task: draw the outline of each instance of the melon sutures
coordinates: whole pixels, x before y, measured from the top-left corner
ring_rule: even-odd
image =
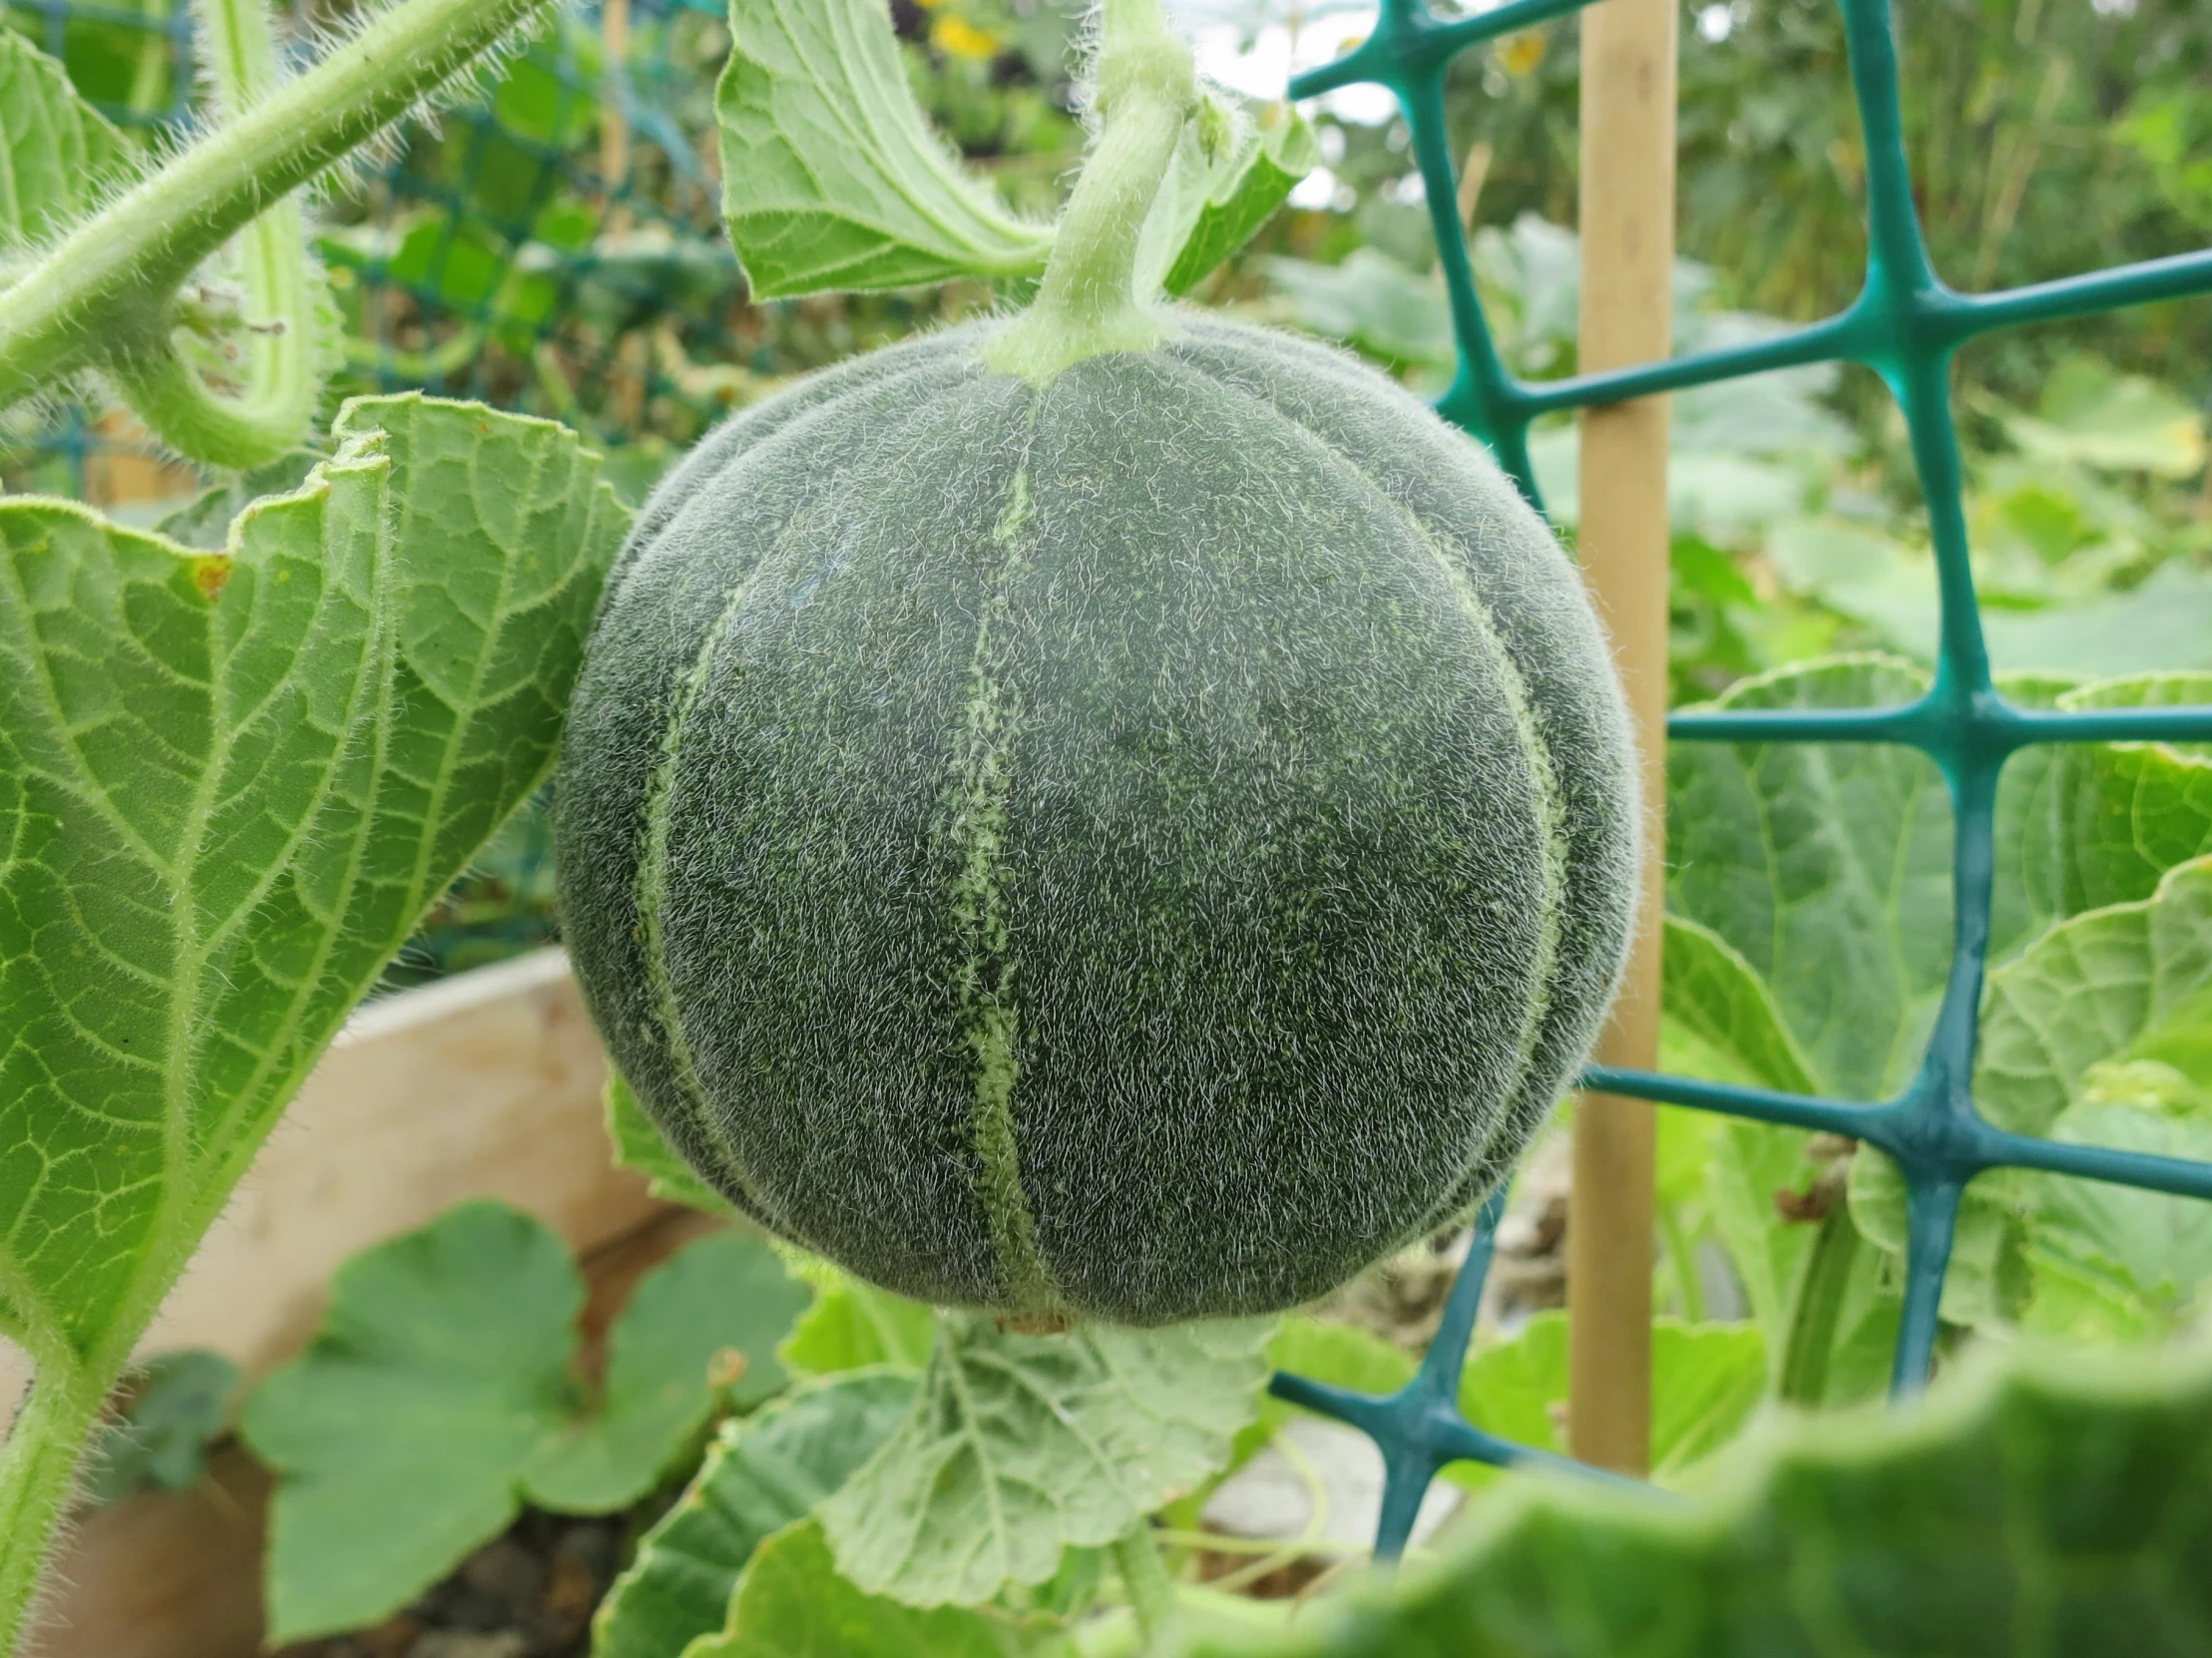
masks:
[[[1481,451],[1393,384],[1327,348],[1135,299],[1129,275],[1138,223],[1191,100],[1188,54],[1170,39],[1108,37],[1101,71],[1108,118],[1030,311],[948,330],[822,371],[712,433],[649,503],[608,592],[569,722],[557,796],[562,916],[579,977],[617,1065],[675,1148],[742,1212],[885,1288],[1038,1323],[1078,1316],[1138,1325],[1278,1309],[1311,1299],[1473,1205],[1502,1178],[1579,1066],[1618,978],[1637,876],[1632,747],[1605,645],[1567,558]]]

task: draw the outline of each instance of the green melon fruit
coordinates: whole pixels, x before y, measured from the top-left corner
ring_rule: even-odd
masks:
[[[639,1100],[698,1173],[764,1226],[895,1292],[1010,1314],[1149,1324],[1303,1303],[1475,1203],[1502,1177],[1577,1069],[1618,977],[1636,878],[1632,747],[1605,645],[1568,560],[1481,450],[1389,382],[1325,347],[1188,313],[1157,349],[1089,356],[1039,386],[978,360],[998,321],[960,327],[819,373],[712,434],[649,503],[609,590],[566,734],[558,803],[563,925],[590,1007]]]

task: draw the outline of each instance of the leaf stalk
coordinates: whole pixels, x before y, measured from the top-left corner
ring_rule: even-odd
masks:
[[[31,1392],[0,1451],[0,1653],[15,1653],[24,1641],[50,1545],[73,1494],[78,1460],[106,1399],[106,1382],[87,1366],[43,1364]]]
[[[1151,349],[1166,333],[1165,324],[1136,289],[1137,250],[1143,223],[1168,170],[1186,122],[1199,103],[1197,78],[1189,46],[1168,26],[1160,0],[1107,0],[1097,72],[1098,104],[1105,126],[1062,217],[1036,301],[983,351],[987,364],[1043,384],[1074,363],[1107,351]]]
[[[1136,1620],[1145,1652],[1160,1650],[1175,1621],[1174,1588],[1146,1517],[1142,1517],[1110,1545],[1113,1559]]]
[[[0,406],[34,394],[99,361],[124,361],[121,378],[146,381],[156,402],[185,395],[158,362],[169,341],[175,290],[223,242],[462,72],[546,0],[404,0],[297,79],[275,88],[70,232],[0,294]],[[271,397],[299,393],[278,373],[264,385]],[[312,352],[309,319],[300,319],[296,350]],[[284,285],[279,272],[266,271],[273,290]],[[206,410],[184,409],[183,420],[206,417]]]
[[[295,193],[273,204],[240,232],[242,271],[249,312],[262,328],[248,339],[248,381],[241,396],[221,396],[177,353],[172,330],[159,328],[110,360],[109,366],[121,393],[156,436],[198,461],[241,470],[271,462],[300,440],[311,425],[320,388],[317,345],[320,285],[307,249],[305,221]],[[214,81],[218,119],[232,122],[277,89],[282,80],[265,0],[204,0],[204,59]]]

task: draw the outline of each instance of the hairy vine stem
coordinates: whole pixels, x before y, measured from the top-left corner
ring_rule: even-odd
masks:
[[[320,383],[317,346],[320,285],[307,249],[304,219],[296,193],[274,203],[248,224],[240,236],[245,291],[256,334],[248,336],[247,383],[238,397],[218,395],[178,352],[169,329],[128,337],[108,365],[124,397],[158,437],[199,461],[241,469],[270,462],[302,438],[312,422]],[[276,90],[281,79],[265,0],[202,0],[204,56],[214,87],[217,119],[231,122]]]
[[[1777,1398],[1786,1404],[1817,1410],[1826,1398],[1830,1360],[1861,1238],[1840,1191],[1823,1219],[1795,1287],[1777,1384]]]
[[[32,1390],[0,1450],[0,1654],[14,1653],[21,1646],[51,1543],[74,1489],[77,1464],[106,1398],[106,1382],[80,1365],[42,1362]]]
[[[1161,0],[1106,0],[1096,95],[1105,126],[1063,214],[1035,303],[984,349],[989,365],[1043,384],[1073,363],[1106,351],[1150,349],[1166,329],[1136,290],[1136,260],[1141,231],[1188,120],[1198,104],[1198,86],[1190,48],[1167,24]]]
[[[1110,1545],[1113,1561],[1126,1591],[1146,1652],[1161,1648],[1175,1621],[1174,1589],[1147,1518],[1140,1516],[1132,1527]]]
[[[175,317],[175,290],[221,244],[460,73],[547,0],[404,0],[299,77],[268,92],[81,224],[0,293],[0,406],[37,393],[99,360],[152,364],[138,374],[159,409],[180,398],[208,395],[204,386],[182,387],[161,361]],[[247,402],[286,395],[283,370],[257,368]],[[309,322],[301,318],[297,351],[312,352]],[[223,414],[223,410],[185,410],[186,420]],[[263,272],[272,289],[285,285],[281,271]],[[217,439],[253,435],[232,430]]]

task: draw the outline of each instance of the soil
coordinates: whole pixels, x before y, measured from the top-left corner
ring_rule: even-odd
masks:
[[[590,1646],[590,1618],[618,1572],[632,1523],[628,1516],[579,1518],[528,1510],[507,1533],[476,1552],[457,1570],[398,1615],[370,1629],[283,1648],[274,1658],[584,1658]]]

